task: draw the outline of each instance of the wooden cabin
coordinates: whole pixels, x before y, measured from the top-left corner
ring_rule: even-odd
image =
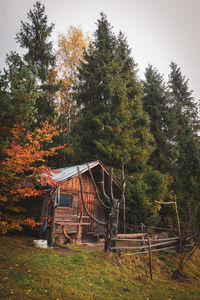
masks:
[[[81,191],[78,172],[78,168],[81,175],[83,190],[83,195],[87,209],[96,218],[101,221],[105,221],[105,210],[104,208],[98,199],[94,183],[91,176],[93,176],[99,195],[103,201],[105,201],[101,189],[100,181],[102,181],[102,171],[103,171],[106,194],[108,190],[108,172],[104,165],[99,161],[90,162],[90,163],[58,169],[58,173],[54,173],[52,176],[53,180],[57,182],[58,187],[54,195],[55,210],[54,219],[57,240],[61,243],[77,241],[79,242],[94,241],[101,237],[103,237],[105,233],[105,228],[95,222],[86,214],[81,198]],[[115,197],[121,197],[121,187],[114,178],[113,180],[113,192]],[[90,168],[91,174],[89,171]]]

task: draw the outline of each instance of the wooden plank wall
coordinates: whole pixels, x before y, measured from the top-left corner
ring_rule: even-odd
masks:
[[[73,200],[72,207],[70,208],[57,207],[55,211],[55,222],[59,223],[59,221],[66,220],[71,221],[77,223],[77,213],[83,213],[83,216],[87,216],[82,205],[80,187],[79,180],[78,176],[77,176],[69,180],[63,181],[60,186],[60,188],[65,190],[68,192],[73,194]],[[83,189],[84,193],[84,197],[87,207],[92,214],[93,215],[101,219],[105,218],[104,217],[104,210],[99,202],[96,197],[96,193],[88,171],[82,175]],[[83,238],[85,239],[89,233],[91,234],[100,233],[104,232],[104,227],[100,226],[95,223],[91,219],[85,218],[83,221],[85,224],[87,221],[88,225],[83,225]],[[77,225],[66,225],[66,233],[72,233],[77,231]],[[65,240],[64,236],[62,232],[62,226],[58,226],[56,233],[60,235],[60,242]]]

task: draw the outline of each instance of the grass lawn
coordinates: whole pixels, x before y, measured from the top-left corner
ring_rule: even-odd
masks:
[[[53,299],[57,300],[70,299],[143,299],[186,299],[191,300],[196,299],[200,299],[200,250],[197,250],[189,262],[185,264],[183,271],[185,275],[182,281],[172,279],[172,275],[178,266],[179,258],[178,254],[173,251],[167,253],[157,254],[153,254],[153,281],[150,280],[148,264],[148,256],[134,257],[122,255],[121,257],[116,254],[110,253],[106,254],[101,250],[83,250],[75,246],[71,246],[63,248],[47,249],[40,249],[32,247],[32,240],[29,238],[0,236],[0,299],[15,299],[19,300],[28,299]]]

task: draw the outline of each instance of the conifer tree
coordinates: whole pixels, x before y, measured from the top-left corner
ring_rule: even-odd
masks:
[[[80,108],[79,117],[74,129],[79,138],[76,142],[76,150],[81,148],[81,152],[79,156],[81,160],[101,159],[107,164],[119,167],[122,159],[127,162],[131,160],[133,168],[137,169],[147,160],[150,148],[146,147],[152,139],[148,129],[148,118],[142,110],[141,95],[141,87],[139,82],[132,76],[135,73],[133,61],[129,57],[130,52],[125,41],[121,35],[121,40],[117,40],[105,15],[101,13],[101,18],[98,22],[98,26],[95,35],[95,39],[94,43],[90,43],[89,50],[84,56],[85,62],[82,63],[79,72],[79,77],[80,83],[78,86],[77,101]]]
[[[9,141],[10,134],[12,127],[13,129],[13,124],[25,122],[28,128],[33,127],[37,120],[37,114],[36,101],[38,97],[38,94],[36,82],[36,70],[33,66],[31,67],[26,65],[18,54],[13,52],[9,55],[7,55],[6,64],[7,62],[7,68],[0,76],[0,140],[1,150],[2,152],[4,147]],[[1,151],[1,159],[3,158],[3,154]]]
[[[50,117],[51,119],[55,119],[54,99],[54,95],[58,87],[53,84],[48,83],[48,76],[51,69],[54,65],[55,61],[55,57],[52,50],[53,46],[52,41],[49,41],[52,31],[55,25],[53,24],[48,25],[47,20],[47,16],[45,13],[45,7],[38,0],[34,5],[32,10],[29,11],[27,15],[29,21],[25,22],[21,21],[21,27],[19,32],[16,36],[16,39],[22,49],[26,49],[27,51],[23,57],[24,61],[30,66],[36,65],[37,73],[37,79],[38,89],[40,92],[40,98],[39,96],[36,103],[38,114],[37,118],[39,123],[45,120]]]
[[[199,187],[198,180],[200,173],[200,148],[198,135],[199,123],[196,104],[192,95],[192,91],[190,91],[188,82],[182,74],[180,69],[175,63],[171,63],[171,72],[169,78],[170,111],[168,123],[169,125],[169,135],[171,144],[173,148],[173,157],[174,167],[173,171],[174,179],[174,190],[177,195],[178,202],[182,216],[182,221],[188,223],[191,218],[195,218],[194,213],[200,201],[199,192],[200,192]],[[199,214],[199,211],[195,212]]]
[[[149,220],[152,215],[156,216],[158,207],[154,204],[155,196],[159,194],[159,198],[163,196],[162,187],[165,186],[165,179],[160,173],[155,171],[147,164],[153,148],[153,138],[150,132],[149,116],[144,111],[142,105],[142,86],[137,77],[137,70],[125,37],[121,32],[117,38],[113,33],[112,28],[104,14],[100,14],[102,18],[98,19],[94,42],[91,42],[88,50],[84,55],[84,59],[79,69],[79,82],[75,96],[78,104],[78,114],[76,122],[72,131],[72,136],[76,138],[72,142],[74,149],[76,159],[80,162],[99,159],[105,163],[119,169],[121,165],[122,160],[125,164],[127,179],[127,219],[129,223],[133,223],[136,218],[140,221]]]
[[[145,111],[149,114],[151,120],[150,125],[151,132],[154,138],[155,144],[154,150],[151,155],[150,160],[151,165],[156,169],[164,173],[169,172],[170,166],[170,145],[167,138],[167,126],[168,104],[168,97],[167,88],[164,82],[163,76],[154,68],[150,65],[146,68],[145,76],[145,80],[143,83],[143,91],[144,95],[143,100],[143,107]]]
[[[48,27],[47,19],[47,15],[45,13],[45,7],[38,0],[34,5],[32,10],[29,11],[27,15],[29,21],[25,22],[21,21],[21,25],[20,32],[16,35],[16,39],[22,49],[27,49],[27,53],[24,56],[24,60],[30,65],[36,64],[38,74],[38,78],[44,83],[46,81],[48,72],[50,68],[54,65],[55,57],[52,53],[52,43],[49,39],[51,35],[54,26],[55,25],[51,23]]]

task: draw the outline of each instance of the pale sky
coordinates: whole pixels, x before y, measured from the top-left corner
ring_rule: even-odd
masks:
[[[139,68],[139,75],[142,80],[145,69],[149,63],[158,69],[160,73],[164,74],[166,81],[170,70],[169,66],[171,61],[176,62],[181,68],[182,72],[189,81],[189,86],[194,92],[195,99],[200,100],[200,83],[199,85],[200,71],[200,0],[73,0],[43,0],[42,2],[45,6],[49,23],[55,23],[55,27],[52,38],[56,47],[58,33],[66,33],[70,26],[81,26],[82,30],[92,35],[96,28],[96,22],[100,15],[100,12],[104,12],[107,16],[109,21],[113,27],[113,30],[117,33],[121,30],[127,37],[129,45],[132,49],[132,55]],[[19,29],[21,20],[26,21],[27,13],[32,8],[35,1],[31,0],[0,0],[0,67],[1,71],[5,64],[6,54],[13,50],[20,52],[19,48],[15,40],[15,36]]]

